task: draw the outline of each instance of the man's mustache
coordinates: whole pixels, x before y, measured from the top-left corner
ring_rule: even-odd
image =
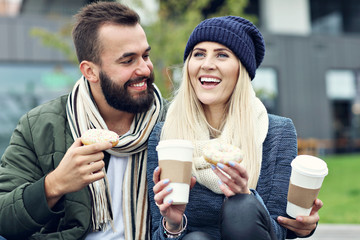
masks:
[[[131,79],[129,79],[124,85],[125,90],[129,85],[138,83],[144,81],[145,79],[148,85],[149,85],[153,83],[154,81],[154,76],[152,72],[150,75],[151,76],[145,77],[139,77]]]

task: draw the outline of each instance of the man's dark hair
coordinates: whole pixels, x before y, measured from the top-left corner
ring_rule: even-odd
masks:
[[[100,57],[102,50],[102,46],[99,39],[99,28],[105,24],[116,24],[128,26],[134,26],[138,23],[140,23],[140,17],[135,11],[122,4],[114,2],[96,2],[86,6],[80,10],[78,14],[75,15],[75,24],[72,33],[74,43],[79,63],[84,60],[87,60],[95,63],[101,65],[101,61]]]

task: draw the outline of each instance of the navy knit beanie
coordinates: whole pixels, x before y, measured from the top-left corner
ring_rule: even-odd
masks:
[[[184,56],[184,62],[196,44],[205,41],[217,42],[229,48],[236,55],[247,70],[251,79],[255,77],[256,70],[260,65],[264,57],[265,51],[265,46],[263,38],[258,29],[249,21],[243,18],[235,16],[225,16],[223,17],[219,17],[207,19],[203,21],[195,28],[190,36],[185,49]]]

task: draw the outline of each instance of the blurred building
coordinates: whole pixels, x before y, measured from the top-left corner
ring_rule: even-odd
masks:
[[[268,108],[271,112],[292,118],[296,126],[299,138],[307,139],[316,138],[320,153],[333,152],[345,152],[360,151],[360,14],[360,1],[352,0],[256,0],[250,0],[249,12],[259,16],[259,26],[264,36],[266,44],[266,56],[254,82],[254,86],[260,88]]]
[[[269,112],[289,117],[294,121],[299,137],[304,139],[315,138],[320,146],[321,153],[360,151],[360,14],[360,0],[249,0],[249,5],[245,12],[257,15],[259,20],[256,24],[264,35],[266,46],[266,57],[253,83],[259,95],[266,104]],[[29,34],[34,26],[44,28],[56,33],[71,20],[71,16],[82,6],[93,1],[82,0],[0,0],[0,110],[0,156],[8,142],[11,134],[19,117],[29,109],[57,95],[68,92],[74,82],[80,75],[77,66],[70,64],[68,60],[61,52],[43,45],[38,38]]]
[[[74,83],[80,76],[80,72],[77,65],[71,64],[66,56],[58,50],[45,46],[39,38],[30,33],[35,27],[45,29],[52,32],[60,32],[63,27],[71,21],[71,16],[77,12],[79,8],[93,1],[77,0],[63,0],[59,1],[41,0],[0,0],[0,95],[0,156],[9,142],[10,137],[20,117],[29,110],[34,107],[57,96],[68,93]]]

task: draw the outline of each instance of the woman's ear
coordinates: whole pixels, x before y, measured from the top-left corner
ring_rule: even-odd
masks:
[[[79,66],[81,72],[88,81],[93,82],[95,83],[99,81],[99,67],[95,64],[93,62],[87,61],[82,61]]]

